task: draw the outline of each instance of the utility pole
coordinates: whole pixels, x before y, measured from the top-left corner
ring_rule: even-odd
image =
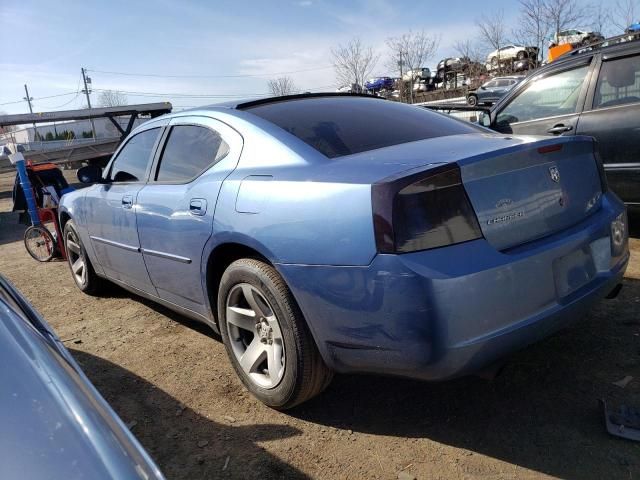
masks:
[[[400,50],[399,55],[399,59],[397,63],[399,67],[400,71],[400,80],[399,84],[400,100],[402,102],[404,102],[404,96],[405,92],[403,75],[404,73],[403,68],[404,64],[402,54],[402,50]]]
[[[26,95],[27,96],[23,98],[28,104],[30,113],[33,114],[32,103],[30,102],[34,99],[29,94],[27,85],[25,83],[24,87]],[[33,123],[34,131],[34,142],[37,136],[37,128],[35,122]]]
[[[84,85],[84,89],[82,92],[86,94],[87,104],[89,109],[91,109],[90,96],[91,91],[88,87],[88,84],[91,85],[91,78],[86,76],[86,71],[84,67],[82,67],[81,70]],[[92,130],[93,138],[96,142],[96,132],[94,122],[92,117],[90,119]]]

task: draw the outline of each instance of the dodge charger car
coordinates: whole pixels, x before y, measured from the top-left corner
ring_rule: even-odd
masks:
[[[597,300],[616,289],[629,261],[625,206],[607,188],[592,140],[586,137],[556,138],[504,135],[418,107],[362,95],[310,94],[221,105],[177,113],[148,121],[134,130],[114,155],[103,173],[91,166],[77,172],[81,181],[98,183],[62,197],[60,215],[71,273],[80,290],[96,294],[106,279],[211,326],[220,333],[231,362],[244,385],[265,404],[278,409],[289,408],[319,393],[329,384],[333,372],[368,372],[430,380],[445,379],[470,373],[550,333],[587,311]]]

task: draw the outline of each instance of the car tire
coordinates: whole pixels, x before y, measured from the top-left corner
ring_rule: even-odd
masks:
[[[526,57],[527,59],[527,53],[524,51],[519,51],[516,56],[517,60],[524,60]]]
[[[67,260],[74,282],[81,291],[89,295],[98,295],[104,291],[106,281],[97,275],[86,253],[86,250],[78,234],[73,220],[70,220],[65,224],[63,233],[64,245]]]
[[[469,106],[476,106],[478,103],[478,99],[476,95],[472,94],[469,94],[467,98],[467,102]]]
[[[289,409],[321,393],[329,385],[334,373],[327,368],[322,359],[296,301],[282,278],[273,267],[260,260],[245,258],[233,262],[225,271],[221,278],[217,302],[220,332],[229,358],[238,376],[246,388],[263,403],[272,408],[279,410]]]

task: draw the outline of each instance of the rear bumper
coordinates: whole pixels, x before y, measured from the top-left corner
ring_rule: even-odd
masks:
[[[396,375],[429,380],[445,379],[470,373],[506,355],[546,336],[587,312],[592,305],[607,294],[621,281],[629,259],[628,247],[617,257],[611,256],[610,223],[625,208],[616,196],[608,194],[603,197],[602,208],[580,224],[557,234],[504,253],[496,250],[484,239],[448,247],[402,255],[377,255],[369,266],[339,266],[277,265],[301,307],[324,359],[330,368],[340,372],[365,372]]]

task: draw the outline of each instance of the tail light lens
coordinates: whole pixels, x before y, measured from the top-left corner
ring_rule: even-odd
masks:
[[[421,173],[395,179],[394,178],[372,185],[372,200],[374,215],[374,227],[378,251],[382,253],[403,253],[429,249],[450,245],[481,238],[482,234],[475,214],[462,183],[460,169],[456,166],[447,166]]]

